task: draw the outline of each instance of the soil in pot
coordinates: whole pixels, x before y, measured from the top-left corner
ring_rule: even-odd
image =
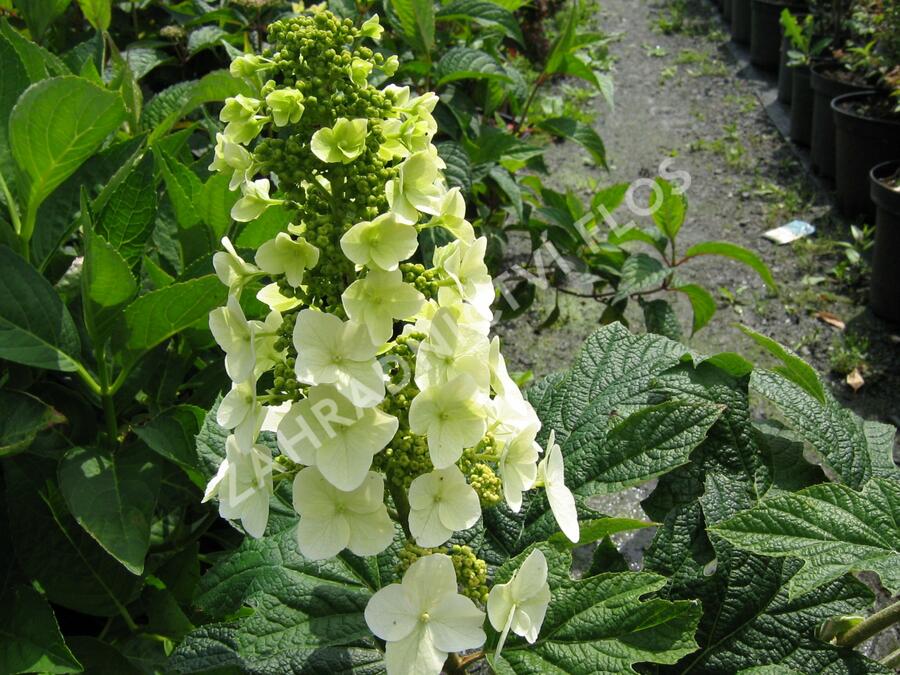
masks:
[[[833,178],[835,174],[835,132],[834,117],[830,102],[836,97],[844,94],[865,91],[871,88],[856,75],[831,62],[813,65],[810,80],[814,97],[811,136],[811,163],[814,171],[825,178]]]
[[[876,207],[876,234],[873,256],[870,296],[872,309],[878,315],[891,321],[900,323],[900,266],[896,263],[900,255],[900,160],[894,160],[875,166],[870,173],[871,198]]]
[[[752,0],[751,11],[751,63],[765,70],[773,71],[778,68],[781,54],[782,30],[780,22],[780,16],[783,9],[790,8],[795,15],[800,7],[795,3],[782,0]]]
[[[806,147],[810,145],[811,136],[813,105],[813,94],[810,82],[810,67],[803,65],[799,65],[792,68],[791,122],[790,129],[791,140],[799,145]]]
[[[838,207],[847,216],[867,215],[870,220],[874,215],[874,206],[870,198],[870,186],[869,173],[874,166],[900,156],[900,115],[893,113],[891,102],[885,94],[872,91],[842,95],[832,100],[831,105],[833,111],[836,130],[835,141],[835,178]]]
[[[748,45],[750,41],[751,33],[751,0],[732,0],[731,31],[732,39],[739,44]]]
[[[778,100],[786,105],[790,105],[792,98],[793,68],[788,65],[789,58],[788,53],[792,46],[790,38],[783,36],[781,43],[778,80],[778,92],[777,96]]]

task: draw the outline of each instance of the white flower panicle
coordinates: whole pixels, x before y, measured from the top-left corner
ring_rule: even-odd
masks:
[[[257,93],[227,99],[220,116],[225,130],[216,135],[212,169],[229,176],[232,190],[241,192],[230,215],[239,223],[267,219],[251,232],[272,232],[271,223],[291,223],[252,251],[240,244],[259,235],[226,239],[213,261],[216,273],[230,293],[226,305],[210,313],[210,331],[225,354],[225,369],[234,384],[219,405],[216,420],[229,431],[225,457],[203,500],[218,497],[221,516],[240,521],[249,536],[263,536],[275,483],[292,478],[297,544],[302,555],[319,561],[346,550],[361,556],[379,554],[398,540],[417,552],[402,581],[374,594],[365,615],[374,634],[386,641],[388,673],[439,673],[449,653],[482,646],[484,614],[472,600],[487,604],[493,626],[535,640],[550,593],[526,587],[547,572],[529,557],[517,578],[487,594],[483,560],[476,575],[457,580],[456,558],[420,548],[446,546],[455,533],[475,526],[485,509],[504,501],[516,513],[523,507],[523,493],[542,484],[564,533],[578,540],[574,499],[564,484],[561,449],[552,443],[547,457],[540,461],[539,419],[507,371],[497,340],[489,337],[495,291],[485,261],[487,240],[475,235],[460,188],[448,186],[435,144],[437,95],[412,96],[408,88],[391,85],[378,89],[368,82],[375,70],[390,76],[399,66],[363,45],[383,32],[376,16],[358,29],[325,11],[281,20],[270,27],[271,50],[237,58],[230,70]],[[445,244],[435,249],[431,261],[415,261],[420,231],[442,227]],[[260,301],[270,310],[256,317]]]

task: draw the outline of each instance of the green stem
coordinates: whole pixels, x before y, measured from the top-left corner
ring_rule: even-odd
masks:
[[[894,624],[900,622],[900,600],[877,612],[837,637],[836,642],[841,646],[854,647]]]
[[[86,287],[82,284],[83,317],[88,334],[95,345],[94,354],[97,366],[99,396],[100,396],[109,444],[111,448],[116,448],[118,437],[118,429],[117,418],[114,401],[114,393],[111,389],[109,367],[106,357],[106,345],[97,341],[97,333],[92,301],[87,295]],[[86,252],[88,259],[90,254]]]
[[[890,668],[896,668],[900,667],[900,647],[893,652],[882,660],[881,663],[886,666]]]
[[[297,472],[293,471],[285,471],[275,474],[272,478],[273,482],[278,482],[288,480],[293,480],[295,477]]]
[[[118,433],[117,417],[113,397],[107,394],[102,396],[105,423],[106,425],[106,431],[109,437],[110,442],[113,446],[117,443]]]
[[[101,349],[98,357],[98,373],[100,381],[101,395],[101,399],[103,407],[106,430],[111,446],[116,447],[118,436],[118,425],[113,393],[110,386],[108,368],[105,357],[105,349]]]
[[[405,491],[399,486],[393,483],[388,476],[388,484],[390,493],[397,511],[397,520],[400,524],[407,538],[412,539],[411,531],[409,530],[408,519],[410,508]]]
[[[130,366],[123,367],[116,378],[111,384],[108,391],[111,395],[115,395],[124,383],[130,373],[130,369],[134,364]]]
[[[515,129],[518,133],[524,123],[525,123],[527,114],[540,87],[544,82],[546,78],[546,72],[543,70],[536,80],[528,97],[517,122],[515,124]]]

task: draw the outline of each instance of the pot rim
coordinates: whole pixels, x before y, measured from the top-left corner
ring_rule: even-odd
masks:
[[[841,69],[837,61],[831,60],[822,60],[812,64],[810,68],[810,76],[813,89],[818,93],[828,97],[829,99],[849,93],[857,93],[875,91],[870,85],[860,85],[829,76],[835,66]]]
[[[889,119],[875,118],[859,114],[851,110],[844,109],[839,105],[849,100],[855,98],[861,99],[865,97],[870,97],[884,94],[875,89],[871,89],[863,91],[843,94],[832,99],[830,105],[831,109],[839,116],[843,116],[864,121],[878,121],[887,124],[900,126],[900,120],[893,120]]]
[[[825,68],[832,68],[836,66],[840,69],[842,69],[842,67],[838,61],[834,59],[824,59],[816,62],[811,66],[811,70],[821,77],[825,77],[822,72]]]
[[[896,214],[900,215],[900,189],[890,187],[883,181],[881,174],[890,170],[895,173],[900,167],[900,159],[893,159],[878,164],[870,169],[869,173],[870,193],[870,198],[877,208]]]
[[[891,188],[884,183],[884,177],[880,175],[881,171],[889,168],[893,168],[895,173],[900,170],[900,158],[896,159],[890,160],[875,165],[869,172],[870,180],[874,183],[879,185],[893,192],[898,192],[899,188]]]

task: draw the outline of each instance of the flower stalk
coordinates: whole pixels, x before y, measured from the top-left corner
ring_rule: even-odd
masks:
[[[836,644],[853,648],[900,621],[900,600],[877,612],[840,635],[836,639]]]

